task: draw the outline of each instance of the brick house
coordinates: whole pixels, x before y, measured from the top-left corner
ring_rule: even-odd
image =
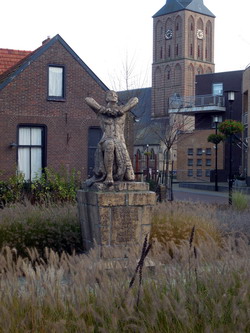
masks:
[[[58,171],[63,167],[68,173],[74,169],[81,172],[82,178],[86,178],[93,166],[93,156],[96,145],[101,135],[98,120],[95,114],[85,103],[85,97],[92,96],[101,104],[105,103],[104,96],[108,88],[78,56],[60,36],[56,34],[54,38],[45,40],[41,47],[32,52],[0,49],[0,130],[1,134],[0,149],[0,166],[1,178],[6,178],[14,174],[17,169],[23,172],[26,180],[32,180],[46,166]]]

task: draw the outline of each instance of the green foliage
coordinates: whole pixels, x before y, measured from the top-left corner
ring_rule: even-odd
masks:
[[[207,139],[207,141],[212,143],[214,144],[218,144],[222,141],[224,140],[224,136],[220,134],[210,134]]]
[[[23,200],[24,192],[24,177],[21,173],[11,177],[6,181],[1,181],[0,179],[0,207],[2,207],[10,203],[20,202]]]
[[[17,250],[18,254],[23,256],[27,255],[27,248],[36,248],[41,255],[46,247],[50,248],[60,253],[64,251],[71,253],[74,250],[79,250],[81,247],[81,237],[80,226],[76,211],[76,207],[69,204],[64,206],[53,206],[43,207],[26,203],[26,205],[18,205],[11,207],[6,207],[2,212],[0,219],[0,249],[4,246],[8,246]]]
[[[224,134],[226,136],[243,132],[244,128],[244,126],[241,122],[229,119],[230,120],[226,120],[221,123],[220,124],[218,128],[220,132]]]
[[[249,201],[247,195],[246,195],[239,191],[234,191],[232,195],[232,199],[233,207],[234,208],[239,211],[242,211],[247,209],[249,205]]]
[[[75,202],[76,196],[76,191],[79,187],[80,179],[80,174],[74,171],[73,171],[69,177],[67,176],[66,172],[62,171],[60,173],[56,172],[51,169],[45,168],[44,173],[39,177],[33,180],[31,184],[31,201],[40,203],[55,202]]]
[[[60,172],[56,172],[53,170],[46,167],[41,176],[34,179],[31,183],[25,182],[24,177],[22,174],[10,177],[7,181],[0,181],[0,207],[18,202],[22,202],[25,198],[29,200],[33,203],[38,203],[40,204],[52,202],[56,203],[69,202],[75,202],[76,198],[76,192],[79,187],[80,181],[80,173],[73,170],[69,176],[63,168]]]

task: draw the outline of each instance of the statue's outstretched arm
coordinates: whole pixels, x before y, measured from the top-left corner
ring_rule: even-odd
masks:
[[[139,101],[137,97],[133,97],[135,98],[131,98],[122,108],[122,111],[125,112],[129,111],[130,110],[137,105],[138,101]]]
[[[102,107],[102,106],[97,103],[92,97],[86,97],[85,100],[86,102],[94,112],[98,113]]]

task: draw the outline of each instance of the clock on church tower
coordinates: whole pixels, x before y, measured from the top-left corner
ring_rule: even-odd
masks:
[[[153,53],[152,76],[152,116],[157,117],[165,117],[168,113],[168,104],[170,96],[193,96],[195,93],[195,75],[205,73],[214,73],[214,14],[204,5],[203,0],[167,0],[165,4],[153,17]]]

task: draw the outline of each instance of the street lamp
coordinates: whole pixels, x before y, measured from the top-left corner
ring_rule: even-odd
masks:
[[[232,171],[232,134],[230,134],[229,139],[229,205],[232,205],[232,190],[233,186]],[[232,105],[235,99],[235,91],[227,91],[227,95],[229,104],[229,118],[231,121],[232,117]]]
[[[215,191],[218,191],[218,144],[216,141],[215,146]],[[218,130],[218,123],[221,122],[221,117],[217,116],[215,116],[213,117],[213,121],[215,124],[215,133],[217,136]]]
[[[146,147],[147,151],[146,153],[147,157],[146,162],[146,166],[147,170],[146,171],[146,180],[149,181],[149,144],[146,145],[147,149]]]

